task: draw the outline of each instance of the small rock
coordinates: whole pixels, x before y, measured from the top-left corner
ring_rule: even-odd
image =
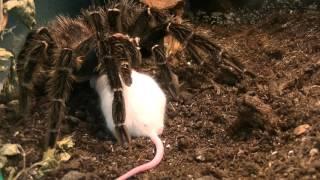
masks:
[[[288,153],[288,156],[290,156],[294,155],[294,151],[292,150],[291,149]]]
[[[294,134],[298,136],[299,136],[305,133],[311,129],[311,126],[308,124],[304,124],[302,125],[301,125],[295,128],[294,130]]]
[[[8,103],[8,107],[14,108],[14,109],[18,108],[19,104],[19,101],[17,100],[13,100]]]
[[[271,155],[274,155],[278,154],[278,151],[275,151],[271,152]]]
[[[195,153],[195,159],[200,162],[213,162],[215,159],[214,153],[213,151],[215,150],[211,149],[197,149]]]
[[[192,142],[191,141],[188,137],[183,136],[179,136],[178,138],[177,136],[177,141],[176,141],[178,149],[181,151],[183,151],[189,147]]]
[[[18,113],[19,109],[19,101],[17,100],[14,100],[10,101],[7,105],[8,109],[7,107],[8,112],[11,112],[7,115],[9,119],[15,119],[19,117]]]
[[[244,154],[246,152],[244,150],[240,149],[239,150],[237,153],[237,156],[240,156]]]
[[[0,109],[7,109],[8,107],[4,104],[0,104]]]
[[[313,157],[317,155],[318,153],[319,155],[319,150],[316,148],[312,148],[309,153],[310,156]]]
[[[194,101],[193,96],[194,98],[193,94],[190,93],[186,91],[182,91],[180,94],[180,96],[184,101],[185,102],[187,103],[185,104],[190,104]]]
[[[20,134],[20,133],[21,132],[17,131],[12,135],[15,137]],[[1,144],[1,143],[0,142],[0,144]]]
[[[86,178],[86,174],[84,173],[82,173],[78,171],[69,171],[69,172],[65,174],[62,178],[62,180],[79,180],[84,179]]]
[[[201,155],[197,155],[196,158],[196,160],[201,161],[205,161],[206,160],[204,156],[200,154]]]
[[[0,112],[1,116],[5,116],[1,114],[5,114],[5,113],[8,108],[6,105],[2,104],[0,104]]]

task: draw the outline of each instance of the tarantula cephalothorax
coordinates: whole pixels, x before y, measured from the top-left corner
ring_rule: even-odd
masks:
[[[65,107],[73,87],[77,83],[87,81],[94,76],[105,74],[109,77],[110,87],[114,90],[113,109],[112,114],[116,128],[116,139],[120,142],[130,141],[124,122],[125,118],[125,109],[122,91],[122,82],[128,86],[132,83],[131,74],[131,68],[139,68],[141,61],[149,56],[153,56],[156,63],[160,70],[161,77],[171,95],[177,96],[177,85],[174,80],[174,75],[166,61],[163,40],[166,35],[171,35],[181,43],[185,50],[198,62],[202,62],[199,50],[210,54],[216,65],[220,63],[223,54],[220,48],[202,36],[195,33],[186,25],[175,23],[174,19],[167,10],[161,10],[128,0],[113,1],[102,7],[93,7],[82,12],[82,15],[76,18],[59,17],[47,27],[42,27],[29,33],[17,61],[17,69],[19,81],[20,103],[20,112],[24,114],[29,111],[31,95],[41,87],[50,100],[48,114],[49,126],[46,147],[54,148],[59,126],[65,115]]]

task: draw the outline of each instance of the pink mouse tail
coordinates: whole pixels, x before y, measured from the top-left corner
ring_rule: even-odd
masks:
[[[119,180],[125,180],[139,173],[153,168],[157,166],[161,161],[163,157],[164,153],[164,147],[162,142],[158,135],[156,133],[152,133],[152,134],[150,137],[153,143],[155,144],[156,148],[156,154],[152,161],[149,162],[134,168],[129,171],[123,175],[116,179]]]

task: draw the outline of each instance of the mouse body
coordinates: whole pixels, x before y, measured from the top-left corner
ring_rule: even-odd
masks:
[[[156,154],[154,159],[147,163],[132,169],[117,179],[126,179],[138,173],[145,171],[154,167],[160,163],[164,153],[163,144],[159,137],[163,130],[164,126],[164,120],[166,105],[166,96],[154,79],[145,74],[132,70],[132,84],[126,87],[125,83],[122,83],[123,89],[123,94],[126,112],[125,124],[128,130],[129,135],[135,137],[145,136],[151,138],[156,147]],[[107,75],[102,75],[98,77],[91,79],[91,85],[97,92],[100,98],[102,111],[105,118],[108,129],[114,134],[115,132],[115,127],[112,116],[113,91],[111,89]]]

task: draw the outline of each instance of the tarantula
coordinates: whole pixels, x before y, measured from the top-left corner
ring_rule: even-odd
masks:
[[[49,99],[48,119],[49,123],[46,147],[54,148],[56,140],[59,135],[59,126],[65,115],[65,107],[73,90],[75,84],[86,81],[95,76],[103,74],[107,75],[114,94],[112,115],[116,126],[116,139],[120,142],[131,142],[124,123],[126,112],[122,92],[122,83],[128,86],[132,83],[131,74],[131,68],[137,69],[143,60],[151,56],[160,70],[161,77],[172,96],[178,96],[178,87],[170,67],[166,61],[165,48],[162,41],[166,35],[171,35],[181,43],[186,51],[201,65],[202,59],[199,51],[208,53],[217,65],[226,63],[220,59],[227,56],[218,46],[211,42],[204,36],[194,33],[189,26],[176,23],[169,11],[156,9],[143,4],[127,0],[111,1],[103,7],[92,7],[87,10],[83,10],[81,15],[77,18],[59,17],[47,27],[41,27],[31,32],[27,35],[25,43],[17,59],[17,70],[19,82],[20,102],[20,113],[25,114],[29,112],[32,94],[39,88],[45,92]],[[235,62],[226,61],[231,68],[239,69]]]

